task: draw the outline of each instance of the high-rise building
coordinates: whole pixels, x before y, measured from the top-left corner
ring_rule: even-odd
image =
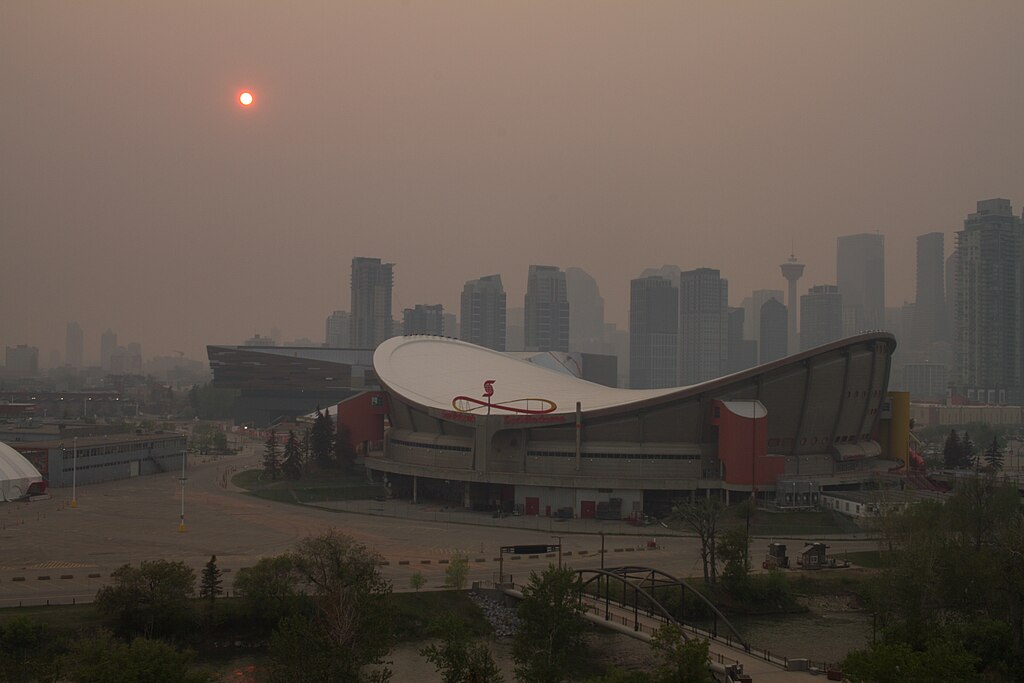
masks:
[[[445,312],[443,315],[443,326],[444,336],[455,338],[460,338],[460,329],[456,314]]]
[[[945,266],[944,235],[940,232],[933,232],[917,237],[916,303],[914,311],[915,337],[916,346],[920,349],[925,349],[930,343],[947,340],[944,264]]]
[[[553,266],[529,265],[527,288],[524,303],[525,351],[569,351],[570,306],[568,300],[565,273]]]
[[[729,307],[728,312],[728,334],[727,373],[734,373],[757,365],[758,344],[755,340],[745,338],[744,332],[746,311],[741,307]]]
[[[11,377],[23,378],[34,377],[38,374],[39,368],[37,347],[22,344],[14,347],[7,346],[5,360],[6,374]]]
[[[834,285],[817,285],[810,288],[806,295],[801,296],[800,302],[801,308],[800,341],[802,350],[813,348],[841,338],[843,334],[842,324],[843,300],[838,287]]]
[[[403,309],[403,335],[428,335],[445,336],[443,307],[440,303],[435,305],[418,304],[412,309]]]
[[[565,270],[567,296],[571,311],[569,335],[569,346],[574,351],[596,353],[604,353],[606,349],[604,342],[604,300],[601,296],[596,280],[581,268],[571,267]]]
[[[1022,338],[1024,295],[1024,226],[1021,219],[1013,215],[1010,200],[990,199],[977,202],[977,211],[966,218],[964,228],[956,234],[956,285],[954,350],[956,370],[955,383],[968,398],[985,403],[1021,402],[1024,398],[1022,390],[1024,345]]]
[[[727,372],[728,364],[728,281],[720,277],[720,271],[708,268],[700,268],[680,273],[679,296],[680,305],[679,320],[679,384],[690,385],[720,377]]]
[[[499,351],[506,351],[506,296],[499,273],[466,282],[461,296],[460,317],[461,323],[460,338],[465,341]]]
[[[881,329],[884,325],[885,289],[884,236],[880,234],[863,233],[839,237],[837,243],[837,285],[842,295],[843,305],[852,311],[845,318],[848,326],[842,334],[854,334],[860,331]]]
[[[336,310],[326,318],[325,325],[325,346],[331,348],[346,348],[350,346],[351,332],[351,318],[349,312],[342,310]]]
[[[84,334],[82,328],[77,322],[73,321],[68,323],[66,329],[65,363],[72,368],[83,368],[84,344]]]
[[[786,356],[788,345],[788,314],[786,306],[782,304],[780,299],[770,298],[761,307],[759,324],[760,328],[759,343],[759,363],[764,364]]]
[[[100,364],[102,369],[107,370],[111,370],[111,357],[117,347],[117,335],[109,328],[101,335],[100,344]]]
[[[394,335],[394,323],[392,313],[393,264],[383,262],[378,258],[354,257],[351,263],[351,348],[372,349],[385,340]]]
[[[783,277],[788,281],[788,294],[785,302],[788,310],[787,337],[788,354],[796,353],[800,346],[798,342],[798,311],[800,307],[797,298],[797,284],[803,273],[805,266],[797,261],[795,255],[791,253],[789,259],[780,266]]]
[[[664,388],[676,386],[678,379],[678,322],[679,318],[678,287],[669,279],[657,276],[648,276],[632,280],[630,285],[629,374],[629,387],[635,389]]]
[[[744,326],[743,335],[745,339],[758,341],[760,333],[760,311],[766,301],[770,299],[775,299],[781,303],[785,302],[783,290],[761,289],[753,292],[751,297],[743,299],[744,317]]]

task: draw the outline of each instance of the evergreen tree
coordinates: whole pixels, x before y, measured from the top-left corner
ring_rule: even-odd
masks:
[[[272,480],[276,480],[278,477],[280,465],[276,434],[275,430],[271,429],[265,444],[264,454],[263,459],[264,473],[269,476]]]
[[[222,573],[217,564],[215,555],[213,555],[202,570],[199,593],[200,597],[208,600],[212,604],[218,595],[223,594],[222,581]]]
[[[951,430],[945,442],[943,453],[945,467],[952,469],[960,466],[962,449],[960,439],[955,429]]]
[[[341,468],[347,471],[351,471],[355,468],[356,451],[352,441],[351,429],[343,423],[339,422],[335,440],[335,461]]]
[[[984,456],[987,464],[991,470],[998,471],[1002,469],[1003,463],[1003,456],[1002,449],[999,444],[997,437],[993,437],[992,442],[986,450]]]
[[[318,408],[317,413],[310,435],[310,447],[313,460],[321,467],[329,467],[333,464],[334,432],[332,420],[326,412],[322,413]]]
[[[310,434],[310,430],[308,427],[303,430],[302,437],[299,443],[299,447],[301,455],[301,459],[304,466],[310,462],[311,447]]]
[[[965,431],[963,438],[960,445],[961,449],[960,463],[963,468],[975,468],[977,465],[977,449],[968,432]]]
[[[284,448],[283,459],[281,467],[283,473],[286,479],[295,480],[301,478],[303,460],[300,446],[296,438],[294,431],[289,430],[288,437]]]

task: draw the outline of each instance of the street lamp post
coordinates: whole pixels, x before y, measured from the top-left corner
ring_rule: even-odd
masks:
[[[73,489],[72,498],[70,506],[77,509],[77,437],[73,437]]]
[[[178,530],[179,533],[184,533],[186,530],[184,519],[185,489],[185,481],[186,483],[185,470],[187,450],[183,449],[182,454],[182,470],[180,479],[181,487],[181,499],[180,520]]]

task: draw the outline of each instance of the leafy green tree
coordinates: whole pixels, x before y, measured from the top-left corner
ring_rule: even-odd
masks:
[[[302,593],[297,586],[298,578],[291,554],[260,559],[254,566],[240,569],[235,576],[233,585],[235,593],[241,598],[244,612],[250,620],[265,626],[271,626],[287,615],[297,611]]]
[[[993,437],[992,441],[986,450],[984,456],[988,467],[993,471],[998,471],[1002,469],[1003,465],[1003,452],[997,437]]]
[[[318,408],[313,426],[310,432],[310,449],[313,460],[322,468],[328,468],[334,465],[333,453],[334,449],[334,426],[329,414],[322,413]]]
[[[208,680],[208,675],[190,670],[190,664],[193,657],[191,653],[180,653],[168,644],[155,640],[136,638],[129,644],[117,640],[108,632],[102,632],[77,640],[71,646],[70,651],[61,661],[62,679],[82,683],[116,683],[131,681],[151,683],[203,683]]]
[[[486,644],[473,644],[468,630],[464,624],[449,616],[441,621],[436,628],[440,632],[441,642],[422,648],[419,653],[437,668],[443,683],[503,683],[504,680]]]
[[[263,460],[264,474],[268,476],[273,480],[276,480],[280,471],[280,461],[276,433],[274,429],[271,429],[265,442]]]
[[[462,590],[466,584],[469,572],[469,561],[465,554],[460,553],[453,554],[445,571],[446,583],[457,590]]]
[[[44,650],[46,635],[44,627],[25,616],[17,616],[4,625],[0,625],[0,681],[25,679],[32,668],[28,663]]]
[[[287,440],[284,448],[283,459],[281,467],[283,473],[286,479],[295,480],[300,479],[302,472],[303,460],[300,445],[296,438],[294,431],[289,430]]]
[[[112,573],[113,583],[98,590],[95,602],[98,611],[102,617],[112,624],[118,633],[127,637],[142,635],[146,637],[171,638],[184,636],[190,633],[195,623],[195,614],[191,600],[194,594],[195,578],[193,570],[182,562],[156,561],[142,561],[139,566],[124,565]]]
[[[550,565],[542,574],[532,572],[518,609],[520,624],[513,641],[513,655],[517,679],[534,683],[558,683],[571,678],[585,656],[583,609],[578,599],[580,583],[576,572],[569,567],[559,568]]]
[[[704,576],[705,582],[714,585],[717,579],[717,563],[716,558],[717,528],[724,508],[718,498],[704,497],[680,503],[673,508],[672,518],[680,521],[698,535],[700,542]]]
[[[714,683],[709,667],[709,641],[699,638],[687,639],[682,629],[677,624],[665,624],[658,628],[652,635],[651,645],[662,661],[656,676],[657,681],[668,683],[683,681],[690,683]]]
[[[975,669],[976,661],[964,648],[961,643],[947,640],[934,640],[929,642],[925,650],[919,652],[903,642],[875,642],[864,649],[850,652],[841,664],[845,679],[854,683],[932,683],[936,681],[965,682],[982,680]]]
[[[211,607],[218,596],[223,594],[222,581],[222,571],[217,567],[216,555],[213,555],[204,567],[201,574],[200,587],[199,593],[200,597],[208,601]]]
[[[722,582],[727,590],[734,592],[742,591],[747,585],[750,572],[749,555],[750,538],[746,527],[736,527],[723,532],[719,537],[717,547],[717,559],[723,563]]]
[[[415,591],[419,592],[426,583],[426,580],[421,571],[416,571],[410,578],[410,585]]]

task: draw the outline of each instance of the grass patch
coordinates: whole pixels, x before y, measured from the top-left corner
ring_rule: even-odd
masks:
[[[368,483],[364,473],[347,473],[332,471],[324,471],[295,481],[280,479],[276,481],[264,480],[262,470],[254,469],[241,472],[232,477],[232,483],[257,497],[277,502],[311,504],[332,501],[357,500],[370,500],[387,494],[386,488],[380,485]]]
[[[865,531],[851,519],[832,511],[812,511],[770,512],[759,509],[752,518],[752,534],[760,536],[817,535],[826,536],[862,533]]]
[[[66,637],[71,638],[84,631],[91,631],[102,627],[103,623],[93,604],[82,604],[80,605],[64,605],[42,606],[14,607],[0,609],[0,625],[5,625],[15,619],[24,617],[30,619],[34,623],[42,625],[47,629],[49,635],[56,638]]]
[[[391,599],[395,612],[395,631],[398,641],[417,641],[433,637],[432,626],[441,615],[450,616],[464,624],[473,636],[486,636],[492,634],[493,630],[480,609],[470,598],[467,591],[447,591],[409,592],[392,594]]]

